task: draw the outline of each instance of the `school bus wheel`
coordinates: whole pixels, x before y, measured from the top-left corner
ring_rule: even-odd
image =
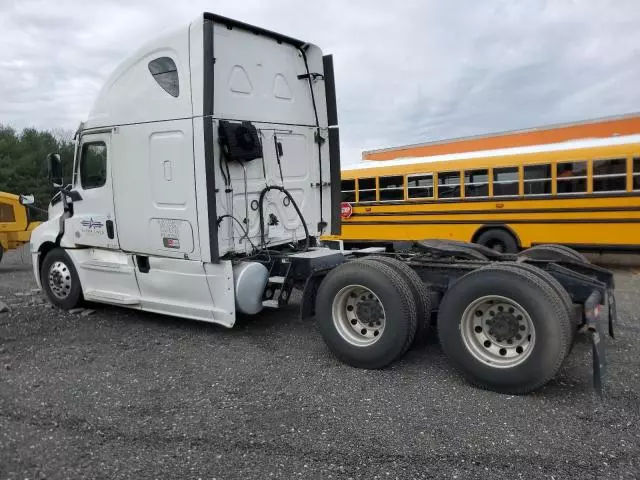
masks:
[[[319,330],[326,344],[335,356],[345,363],[358,368],[375,369],[383,368],[402,356],[413,342],[417,324],[417,313],[415,301],[410,287],[405,279],[392,267],[375,261],[369,262],[356,260],[344,264],[333,269],[324,279],[320,285],[316,298],[316,317]]]
[[[474,242],[492,249],[500,253],[516,253],[518,250],[518,243],[516,239],[509,231],[504,228],[490,228],[483,231],[475,238]]]

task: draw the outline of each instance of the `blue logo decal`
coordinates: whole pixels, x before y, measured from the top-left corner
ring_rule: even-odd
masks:
[[[103,228],[103,225],[104,226],[102,222],[94,221],[92,217],[90,220],[83,220],[81,223],[82,226],[87,228],[90,229],[96,229]]]

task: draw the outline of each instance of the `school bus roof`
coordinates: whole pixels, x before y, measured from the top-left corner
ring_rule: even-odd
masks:
[[[362,152],[362,160],[372,160],[381,161],[404,157],[423,157],[436,155],[469,152],[474,151],[548,144],[587,138],[602,138],[640,134],[640,113],[634,113],[626,115],[615,116],[562,124],[550,125],[539,127],[473,136],[433,141],[424,143],[371,150]]]
[[[354,172],[358,170],[369,170],[382,169],[387,167],[417,165],[428,163],[491,158],[540,153],[556,152],[618,146],[640,143],[640,134],[601,139],[588,139],[569,141],[551,144],[519,147],[439,155],[425,157],[401,158],[384,161],[364,161],[354,164],[342,166],[342,172]]]

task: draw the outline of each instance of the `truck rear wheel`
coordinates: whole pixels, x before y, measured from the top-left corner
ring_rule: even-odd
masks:
[[[343,362],[358,368],[377,369],[385,367],[406,353],[415,336],[417,321],[416,305],[410,288],[404,278],[393,268],[380,262],[352,261],[335,268],[327,275],[320,285],[316,298],[316,316],[319,330],[329,349]]]
[[[47,253],[43,261],[40,272],[41,284],[44,292],[51,303],[66,311],[79,305],[83,301],[82,290],[79,277],[76,269],[71,259],[63,249],[56,248]]]
[[[519,256],[524,256],[532,259],[557,261],[568,260],[583,263],[589,263],[588,259],[583,254],[563,245],[551,244],[546,244],[542,245],[537,245],[521,252]]]
[[[439,336],[443,349],[454,365],[473,383],[483,388],[503,393],[526,393],[541,387],[556,375],[568,351],[571,341],[571,324],[565,304],[559,294],[543,279],[528,271],[489,266],[472,272],[459,279],[446,293],[440,306],[438,321]]]
[[[366,257],[363,261],[372,261],[381,263],[389,266],[395,269],[405,280],[411,291],[416,304],[417,314],[417,326],[414,342],[421,342],[426,339],[427,334],[431,325],[431,315],[432,311],[430,291],[428,287],[411,267],[401,261],[394,258],[381,256]]]
[[[578,322],[575,321],[576,315],[576,311],[571,297],[564,287],[550,274],[537,266],[524,263],[509,263],[508,262],[492,265],[493,268],[508,270],[521,270],[529,272],[538,277],[545,282],[558,294],[564,305],[571,323],[571,341],[570,346],[567,352],[567,357],[570,353],[574,344],[577,332]]]

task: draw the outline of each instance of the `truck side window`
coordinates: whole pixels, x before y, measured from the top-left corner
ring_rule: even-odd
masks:
[[[174,97],[179,97],[179,79],[176,64],[170,57],[161,57],[151,61],[148,65],[149,71],[158,84],[168,93]]]
[[[107,148],[105,142],[93,142],[84,144],[82,150],[82,154],[80,164],[80,175],[81,185],[84,190],[92,189],[101,187],[105,185],[107,176]]]

